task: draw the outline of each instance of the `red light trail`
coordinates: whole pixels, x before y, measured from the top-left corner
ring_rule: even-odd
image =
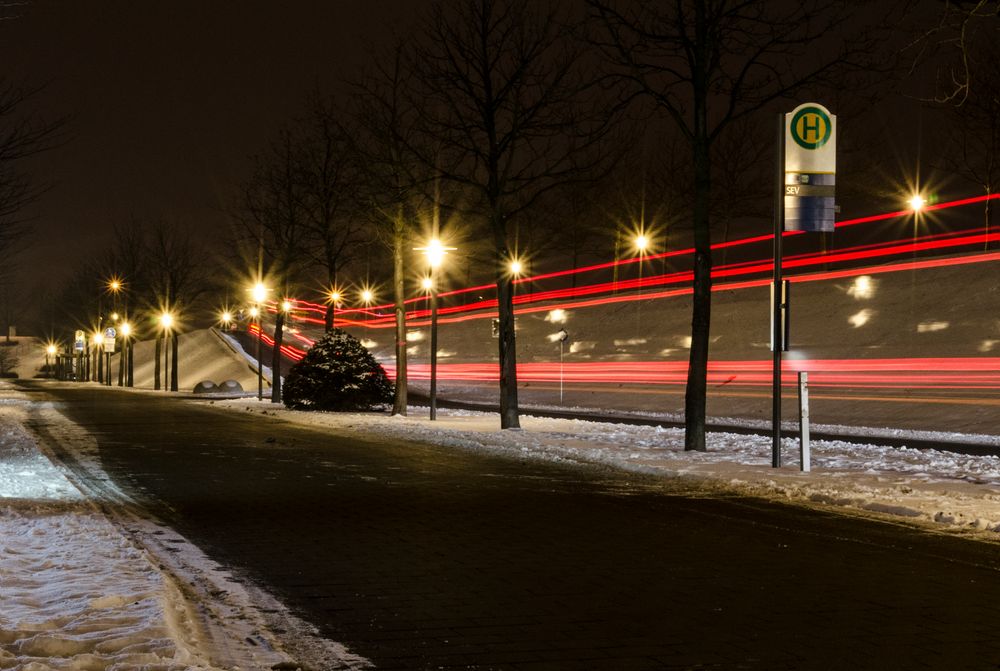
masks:
[[[786,372],[809,371],[811,386],[825,388],[951,390],[1000,390],[1000,357],[973,358],[920,358],[844,360],[792,359],[783,362]],[[792,282],[813,282],[860,276],[1000,261],[1000,252],[977,253],[947,258],[914,259],[877,265],[802,273],[818,266],[866,261],[917,253],[954,251],[1000,241],[1000,234],[979,228],[856,246],[831,252],[791,255],[784,258],[784,268],[800,271],[787,277]],[[529,291],[515,296],[515,314],[529,314],[557,309],[582,309],[623,302],[659,300],[691,294],[692,271],[681,271],[569,288]],[[636,361],[626,362],[519,363],[518,380],[525,383],[614,384],[634,384],[676,387],[686,384],[687,361]],[[771,385],[771,360],[754,361],[714,361],[709,364],[709,384],[712,389],[764,387]],[[713,282],[713,291],[732,291],[769,286],[772,261],[768,259],[717,266],[713,271],[713,279],[734,281]],[[518,286],[532,286],[541,281],[647,261],[690,255],[694,250],[683,249],[517,279]],[[497,382],[499,373],[496,363],[439,363],[438,379],[444,381]],[[373,329],[393,328],[394,316],[379,311],[393,308],[389,305],[355,309],[337,309],[337,325]],[[439,325],[494,317],[497,301],[491,298],[460,305],[443,305],[439,310]],[[325,305],[298,301],[295,322],[322,325],[323,319],[308,315],[325,313]],[[837,227],[846,227],[915,215],[910,209],[837,222]],[[965,206],[1000,197],[999,193],[926,206],[922,212]],[[771,241],[772,235],[762,235],[713,245],[713,250]],[[407,313],[408,327],[428,326],[428,309],[413,309]],[[409,364],[408,375],[411,380],[429,380],[429,365]],[[441,297],[493,290],[492,284],[442,292]],[[305,352],[292,344],[284,344],[280,351],[293,362],[301,359]],[[310,347],[314,340],[293,330],[285,332],[301,346]],[[427,298],[420,295],[405,302],[412,306]],[[273,340],[264,332],[262,340],[273,347]],[[792,374],[785,378],[789,387],[795,384]],[[392,363],[385,370],[394,378]],[[256,338],[256,326],[251,325],[251,334]]]

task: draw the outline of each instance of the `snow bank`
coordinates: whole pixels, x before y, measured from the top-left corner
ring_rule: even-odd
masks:
[[[291,411],[277,405],[242,399],[220,402],[216,405],[236,411],[264,413],[294,422],[332,430],[403,440],[417,440],[452,447],[564,462],[597,464],[650,474],[690,477],[737,492],[813,505],[845,507],[857,511],[887,514],[975,530],[1000,531],[1000,456],[970,456],[945,451],[886,447],[843,441],[812,441],[812,473],[799,472],[797,439],[786,439],[783,444],[784,468],[771,469],[771,437],[710,432],[705,454],[683,450],[683,431],[679,429],[523,416],[521,431],[501,431],[497,414],[438,409],[438,421],[429,422],[426,408],[409,408],[407,417],[370,413],[337,414]]]

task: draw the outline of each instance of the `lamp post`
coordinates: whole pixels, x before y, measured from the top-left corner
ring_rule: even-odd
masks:
[[[92,375],[91,380],[103,382],[103,335],[99,330],[92,334],[91,340],[91,344],[96,360],[92,368]]]
[[[52,377],[52,371],[50,365],[50,357],[55,356],[58,350],[58,348],[53,344],[48,344],[45,350],[46,371],[47,377]]]
[[[437,400],[437,384],[438,318],[438,273],[445,255],[449,251],[453,251],[457,248],[444,246],[438,238],[432,238],[425,247],[417,248],[418,251],[423,251],[427,258],[430,269],[430,274],[425,284],[429,289],[430,295],[431,323],[430,364],[429,417],[431,421],[436,420]]]
[[[636,325],[637,331],[640,330],[641,314],[642,281],[644,261],[650,241],[644,232],[639,232],[635,238],[634,243],[639,259],[638,280],[636,308]]]
[[[262,305],[267,295],[267,287],[261,282],[257,282],[252,289],[252,298],[255,304],[251,309],[251,316],[255,318],[257,323],[257,346],[256,350],[258,379],[258,401],[262,401],[263,395],[262,354]]]
[[[133,387],[132,350],[130,341],[131,329],[131,324],[126,321],[121,324],[122,342],[122,347],[120,363],[120,367],[125,371],[124,374],[119,376],[119,386]]]
[[[336,314],[336,310],[342,297],[341,292],[335,288],[330,291],[328,298],[328,301],[331,307],[330,316],[331,316],[330,325],[331,329],[336,328],[335,322]]]
[[[160,325],[164,332],[164,374],[169,381],[164,383],[164,390],[168,389],[173,391],[177,390],[173,384],[174,378],[168,371],[173,370],[167,365],[169,361],[174,370],[177,367],[176,353],[172,361],[169,356],[169,348],[171,340],[171,328],[174,322],[174,317],[170,312],[165,311],[160,314],[159,321]]]

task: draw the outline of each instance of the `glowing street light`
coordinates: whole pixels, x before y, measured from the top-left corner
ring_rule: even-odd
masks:
[[[446,246],[436,237],[432,237],[424,247],[416,248],[416,251],[421,251],[425,254],[430,270],[429,275],[422,279],[421,283],[424,289],[428,291],[430,296],[431,318],[430,367],[430,383],[429,400],[430,406],[429,417],[431,421],[436,420],[437,399],[437,363],[438,341],[438,304],[437,275],[447,253],[457,248]]]
[[[327,298],[327,302],[330,307],[330,329],[335,328],[336,311],[343,298],[341,291],[335,287],[329,291]]]
[[[915,213],[920,212],[926,204],[926,201],[922,195],[918,194],[914,194],[908,201],[908,204],[911,210]]]
[[[250,311],[251,316],[256,320],[257,326],[257,349],[256,353],[258,377],[258,401],[262,401],[263,395],[262,354],[262,314],[261,305],[267,296],[267,287],[261,282],[257,282],[251,289],[251,295],[255,304]]]
[[[258,304],[263,303],[267,296],[267,288],[263,283],[257,282],[252,288],[252,297],[254,302]]]
[[[293,306],[292,302],[286,299],[287,300],[282,301],[281,308],[283,312],[287,314],[287,313],[291,312],[294,306]]]
[[[361,295],[362,302],[367,306],[370,306],[374,301],[375,296],[372,290],[367,288],[362,290]]]
[[[46,346],[45,350],[46,356],[45,362],[46,370],[46,375],[52,376],[52,371],[50,365],[50,357],[54,357],[58,351],[58,347],[54,344],[51,343]]]
[[[515,277],[519,277],[524,271],[524,266],[523,262],[518,259],[514,259],[510,261],[509,266],[510,273]]]
[[[168,311],[163,310],[158,317],[158,321],[161,329],[164,333],[164,374],[170,383],[164,385],[164,390],[178,391],[175,385],[176,380],[177,352],[171,360],[170,352],[173,334],[172,329],[175,323],[175,318],[173,314]]]
[[[220,316],[220,320],[224,327],[228,330],[231,325],[233,321],[233,317],[232,313],[228,310],[223,310]]]
[[[119,375],[119,386],[133,387],[132,347],[130,341],[130,336],[132,332],[132,328],[130,323],[126,321],[120,325],[120,331],[122,335],[122,348],[120,366],[125,371]]]
[[[639,255],[644,255],[647,250],[649,246],[650,242],[646,235],[641,233],[636,236],[635,241],[635,246],[636,250],[641,254]]]

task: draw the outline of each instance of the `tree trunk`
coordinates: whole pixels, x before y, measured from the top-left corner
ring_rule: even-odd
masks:
[[[707,78],[704,73],[707,66],[703,47],[696,56],[694,84],[694,132],[692,137],[694,170],[694,194],[693,227],[695,252],[694,265],[691,346],[685,400],[685,450],[706,451],[705,433],[711,302],[712,268],[709,206],[711,182],[710,171],[710,144],[707,125]],[[696,44],[706,45],[704,4],[696,3]]]
[[[283,328],[285,317],[285,313],[281,308],[280,303],[276,312],[274,332],[273,334],[274,344],[272,350],[272,360],[271,365],[272,371],[271,394],[271,399],[272,403],[281,403],[281,350],[283,339]]]
[[[162,343],[161,337],[158,334],[155,338],[154,359],[154,390],[161,390],[161,365]]]
[[[324,327],[325,333],[330,333],[334,327],[335,305],[332,301],[327,305],[324,317]]]
[[[516,339],[513,303],[514,286],[508,265],[511,257],[501,225],[494,224],[499,231],[495,230],[497,255],[496,264],[496,273],[499,327],[499,380],[501,429],[520,429],[516,364]]]
[[[408,383],[407,366],[407,355],[405,299],[405,278],[403,246],[405,241],[405,223],[401,211],[397,215],[394,225],[393,254],[393,269],[395,328],[395,346],[396,368],[395,393],[393,408],[393,415],[407,416],[407,387]]]
[[[179,388],[179,333],[172,333],[170,337],[171,345],[171,358],[170,381],[170,390],[176,392]]]

